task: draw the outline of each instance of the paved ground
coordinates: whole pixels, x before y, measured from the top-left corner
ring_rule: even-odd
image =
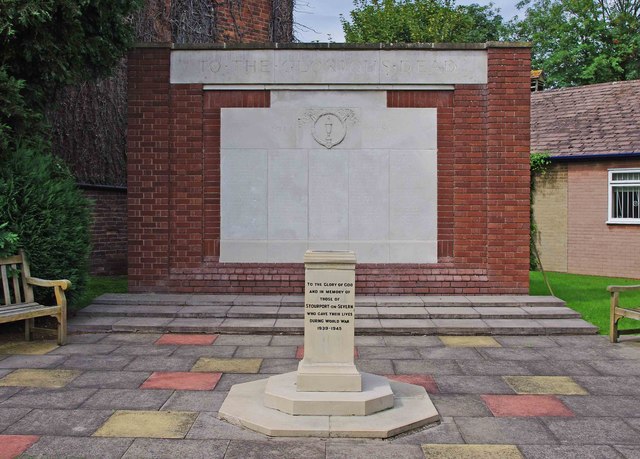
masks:
[[[53,342],[13,343],[0,345],[0,458],[19,456],[38,457],[299,458],[478,458],[482,457],[511,458],[640,458],[640,339],[613,346],[602,336],[505,336],[487,337],[389,336],[356,336],[357,366],[362,370],[426,386],[443,419],[439,425],[388,440],[270,438],[220,422],[215,415],[231,385],[294,370],[302,353],[302,336],[113,334],[71,335],[69,345],[58,348]]]

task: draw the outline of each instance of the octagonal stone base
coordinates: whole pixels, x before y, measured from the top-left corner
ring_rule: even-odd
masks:
[[[380,376],[364,373],[360,375],[362,379],[362,392],[298,392],[296,385],[297,372],[293,372],[270,377],[267,383],[264,396],[264,403],[266,407],[276,409],[292,415],[341,415],[345,416],[356,415],[365,416],[393,407],[394,402],[393,394],[388,380]]]
[[[393,407],[365,416],[317,415],[293,415],[265,406],[264,401],[268,379],[233,385],[219,412],[219,419],[271,436],[385,438],[436,422],[441,418],[423,387],[393,381],[389,381],[393,396]]]

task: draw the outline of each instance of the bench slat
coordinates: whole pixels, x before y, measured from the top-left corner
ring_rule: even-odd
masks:
[[[22,263],[22,259],[21,255],[16,255],[5,258],[0,258],[0,265],[13,264],[19,263],[18,264]]]
[[[11,295],[9,290],[9,286],[7,272],[6,265],[2,265],[0,268],[1,275],[2,281],[2,285],[4,297],[4,304],[7,305],[11,304]]]
[[[39,304],[39,303],[32,302],[30,303],[25,303],[15,304],[0,306],[0,314],[3,313],[9,313],[12,311],[14,311],[26,308],[45,307],[45,306]]]
[[[20,288],[20,283],[17,275],[13,275],[13,285],[14,289],[15,301],[17,303],[22,303],[22,300]],[[12,263],[11,267],[14,273],[17,271],[17,265]]]
[[[57,306],[47,307],[36,303],[32,303],[25,307],[9,311],[5,311],[3,307],[0,311],[0,323],[4,323],[9,322],[43,316],[51,316],[59,313],[59,309]]]

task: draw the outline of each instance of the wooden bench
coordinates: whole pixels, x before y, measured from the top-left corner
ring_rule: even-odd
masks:
[[[22,250],[18,255],[0,259],[0,271],[3,297],[4,305],[0,304],[0,323],[6,323],[25,319],[25,340],[30,341],[35,317],[54,316],[58,322],[58,329],[57,338],[58,344],[62,345],[66,343],[67,333],[67,303],[64,291],[71,286],[71,282],[67,280],[47,280],[31,277],[28,262]],[[45,306],[35,302],[33,290],[33,286],[54,288],[56,306]]]
[[[619,335],[626,334],[635,334],[640,333],[640,329],[626,330],[618,330],[618,321],[623,317],[640,320],[640,304],[636,307],[632,308],[627,307],[625,308],[619,306],[619,296],[621,292],[630,291],[635,291],[640,290],[640,285],[636,285],[632,286],[610,286],[606,289],[611,293],[610,318],[610,341],[614,343],[618,342]]]

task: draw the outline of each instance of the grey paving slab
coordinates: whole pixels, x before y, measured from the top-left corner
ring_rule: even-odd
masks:
[[[181,307],[176,305],[110,305],[97,303],[89,306],[77,312],[79,316],[119,316],[142,317],[174,317]]]
[[[563,403],[573,411],[578,416],[601,417],[631,417],[640,416],[640,397],[634,396],[623,396],[617,395],[615,396],[559,396]]]
[[[279,318],[275,320],[274,331],[280,333],[302,333],[304,326],[304,318]]]
[[[551,336],[548,338],[555,342],[559,345],[563,346],[583,348],[587,347],[590,348],[611,348],[611,345],[607,337],[601,335],[583,336],[573,336],[569,335],[565,336],[559,335],[561,336]]]
[[[284,305],[298,305],[303,306],[304,304],[304,295],[283,295],[281,300],[281,304]]]
[[[429,314],[424,307],[407,306],[399,307],[382,306],[378,306],[377,309],[380,318],[428,318]]]
[[[1,402],[7,399],[15,394],[23,388],[19,387],[14,387],[8,386],[6,387],[0,387],[0,402]],[[13,370],[7,370],[7,373],[11,372]],[[2,374],[0,374],[0,377],[5,376]]]
[[[129,371],[189,371],[193,366],[197,360],[197,357],[188,357],[184,356],[174,357],[157,357],[159,356],[144,357],[140,356],[135,358],[125,369]]]
[[[83,343],[81,344],[68,344],[64,346],[61,346],[48,353],[47,355],[59,355],[82,354],[94,355],[97,354],[109,354],[115,350],[120,346],[115,344],[99,344]]]
[[[383,329],[396,329],[417,330],[428,329],[435,330],[434,323],[429,319],[387,319],[381,318],[379,320],[381,325]]]
[[[113,459],[119,459],[127,450],[132,443],[134,439],[126,438],[108,438],[86,437],[52,436],[43,436],[23,454],[27,457],[47,459],[52,458],[78,458],[85,457],[90,458]]]
[[[234,299],[233,306],[250,306],[254,305],[265,306],[281,306],[283,295],[240,295]]]
[[[417,296],[386,296],[382,295],[380,296],[376,296],[376,303],[378,307],[383,307],[387,306],[396,307],[408,307],[423,306],[424,302],[421,297]]]
[[[177,318],[170,321],[170,323],[163,327],[158,327],[165,331],[176,333],[214,333],[221,327],[225,319],[221,318]]]
[[[510,418],[471,417],[455,417],[455,421],[466,443],[473,444],[516,444],[520,445],[533,444],[544,444],[551,445],[558,444],[558,441],[540,421],[536,419]]]
[[[373,319],[370,318],[366,319],[355,319],[355,330],[366,330],[379,331],[382,327],[379,319]]]
[[[638,417],[638,412],[636,412],[635,415],[627,417],[626,416],[624,420],[637,431],[640,432],[640,417]],[[633,442],[636,444],[640,444],[640,442]]]
[[[262,379],[268,378],[270,376],[267,374],[228,374],[224,373],[215,388],[216,391],[227,392],[230,390],[233,385],[257,380]]]
[[[227,312],[227,317],[234,318],[244,317],[255,318],[259,318],[276,317],[280,306],[267,306],[263,305],[257,306],[241,305],[239,306],[232,306]]]
[[[103,340],[99,343],[104,344],[152,344],[159,339],[163,335],[160,333],[146,333],[142,334],[126,333],[112,333],[105,336]]]
[[[356,347],[369,346],[385,346],[385,341],[383,336],[355,336],[355,343]]]
[[[111,331],[113,324],[123,319],[120,317],[87,317],[79,316],[68,319],[68,324],[69,332],[79,331],[88,332],[92,332]]]
[[[446,417],[491,417],[492,413],[487,407],[479,395],[469,394],[465,395],[455,394],[440,394],[430,394],[431,399],[441,416]]]
[[[46,368],[52,368],[57,366],[64,362],[68,357],[64,355],[12,355],[0,361],[0,368],[7,369],[29,368],[33,369]]]
[[[380,375],[394,374],[394,370],[393,365],[391,359],[357,359],[356,362],[356,366],[359,371],[369,373]]]
[[[329,444],[326,447],[326,459],[342,459],[346,458],[355,459],[386,459],[394,457],[406,459],[424,459],[424,455],[420,446],[416,445],[386,444],[360,445],[351,445]]]
[[[304,308],[301,304],[301,306],[280,306],[278,310],[278,318],[304,318]]]
[[[153,305],[168,304],[184,304],[193,296],[190,294],[167,294],[145,293],[137,293],[135,294],[129,293],[111,294],[104,294],[97,298],[94,302],[102,303],[121,304],[149,304]]]
[[[119,320],[113,323],[111,327],[113,331],[120,331],[135,332],[139,331],[158,332],[163,332],[166,328],[174,319],[170,318],[152,317],[127,317],[127,318]],[[189,320],[188,318],[183,320]]]
[[[355,309],[355,317],[358,318],[377,318],[378,316],[378,310],[376,307],[368,306],[357,306]]]
[[[456,306],[471,306],[471,301],[467,297],[463,296],[457,296],[453,295],[449,296],[420,296],[426,307],[433,306],[440,306],[444,307],[449,306],[455,307]]]
[[[406,347],[375,346],[374,346],[361,346],[358,350],[360,359],[420,359],[420,354],[416,348]]]
[[[123,456],[123,459],[145,458],[162,459],[191,458],[189,459],[218,459],[224,457],[229,441],[227,440],[208,440],[182,439],[178,440],[170,439],[149,439],[137,438]]]
[[[179,346],[165,345],[141,344],[139,345],[119,345],[112,353],[112,355],[148,356],[170,356]]]
[[[68,357],[58,368],[73,369],[106,370],[118,370],[122,369],[130,363],[135,357],[131,356],[115,355],[96,355],[90,356],[78,354],[75,354]]]
[[[640,436],[637,431],[632,428],[626,423],[620,419],[616,418],[607,417],[605,418],[590,418],[568,419],[546,418],[543,419],[549,429],[562,443],[582,445],[589,444],[629,444],[640,445]]]
[[[177,317],[182,318],[222,318],[226,316],[227,312],[232,306],[214,305],[204,305],[200,306],[182,306],[178,312]]]
[[[356,309],[361,306],[372,307],[378,306],[377,305],[377,301],[375,296],[371,296],[359,295],[355,297],[355,303]]]
[[[640,446],[617,445],[613,447],[627,459],[640,459]]]
[[[174,392],[170,390],[142,390],[120,389],[99,389],[81,405],[82,409],[143,410],[159,410]]]
[[[273,337],[270,335],[219,335],[213,344],[213,346],[225,345],[234,346],[238,345],[253,346],[268,346]]]
[[[299,346],[304,344],[304,335],[279,335],[277,336],[273,336],[270,343],[271,346]]]
[[[181,345],[170,355],[173,357],[221,357],[226,358],[231,357],[235,352],[238,346],[228,346],[224,345],[216,346],[199,346]]]
[[[478,305],[479,306],[518,306],[522,303],[515,296],[503,295],[467,295],[466,297],[474,306]]]
[[[393,363],[395,370],[395,374],[415,374],[438,375],[463,375],[462,371],[457,363],[455,362],[443,360],[394,360]]]
[[[29,413],[31,409],[26,407],[12,408],[4,407],[0,404],[0,434],[7,428],[11,426]]]
[[[37,409],[30,412],[5,430],[2,434],[39,435],[66,436],[78,436],[82,437],[89,436],[95,432],[107,419],[114,412],[111,410],[51,410]]]
[[[560,446],[552,445],[518,445],[519,449],[526,459],[574,459],[578,458],[583,459],[614,459],[623,457],[610,446],[604,445],[592,445],[580,446],[564,445]]]
[[[463,376],[435,375],[434,378],[440,390],[440,393],[461,394],[514,394],[513,390],[502,378],[495,376]]]
[[[547,358],[539,352],[536,348],[503,348],[484,348],[478,349],[479,353],[486,359],[501,360],[524,361],[533,360],[544,360]]]
[[[299,360],[294,358],[285,359],[275,358],[264,359],[260,368],[260,373],[264,374],[264,378],[270,376],[268,375],[285,373],[296,371],[298,367]]]
[[[476,375],[484,375],[488,376],[499,375],[528,375],[533,374],[528,370],[519,362],[511,361],[502,361],[482,360],[478,361],[468,360],[459,360],[457,362],[464,374],[469,376]]]
[[[623,395],[640,396],[640,377],[604,376],[575,376],[574,380],[592,395]]]
[[[220,326],[220,329],[231,329],[236,328],[244,330],[269,331],[274,327],[276,319],[275,318],[265,319],[249,319],[227,318],[222,323]]]
[[[270,346],[266,347],[250,346],[238,346],[234,356],[238,358],[295,358],[296,356],[297,346]]]
[[[427,426],[415,432],[400,436],[390,440],[395,444],[413,444],[417,445],[428,444],[460,444],[465,442],[452,418],[443,416],[439,424]]]
[[[68,387],[90,388],[113,389],[134,389],[139,387],[151,374],[151,372],[111,371],[91,370],[93,371],[86,371],[71,382]]]
[[[229,445],[225,454],[225,459],[273,459],[292,458],[321,459],[325,458],[325,443],[319,440],[313,441],[287,442],[251,441],[232,440]]]
[[[194,423],[186,436],[187,439],[221,439],[250,440],[263,440],[266,438],[262,434],[230,424],[224,421],[217,419],[217,413],[205,412],[201,412]]]
[[[528,348],[547,347],[558,347],[558,344],[551,337],[541,336],[493,336],[497,341],[504,346],[509,347],[524,347]]]
[[[418,349],[421,357],[425,359],[438,360],[442,359],[445,360],[482,360],[482,357],[475,348],[451,347],[428,347],[430,348]]]
[[[598,328],[580,318],[568,318],[564,319],[535,319],[544,329],[547,334],[567,333],[569,334],[583,331],[595,334],[598,332]]]
[[[489,334],[489,329],[485,322],[480,319],[431,319],[436,328],[436,333],[441,334],[458,334],[462,335],[469,334]]]
[[[611,376],[640,376],[640,361],[624,361],[622,362],[618,360],[592,360],[587,363],[602,375]],[[639,354],[640,350],[638,350]]]
[[[522,308],[518,307],[500,307],[480,306],[476,306],[472,308],[483,318],[489,319],[496,318],[521,318],[528,317],[528,314]]]
[[[545,327],[541,324],[539,319],[490,319],[488,318],[483,320],[490,329],[492,334],[521,334],[526,335],[545,334]],[[567,321],[571,319],[563,319]]]
[[[528,370],[532,375],[545,376],[567,376],[582,375],[595,376],[600,374],[587,363],[579,361],[559,360],[544,359],[546,360],[524,361],[519,362],[520,365]]]
[[[88,333],[86,334],[82,334],[68,335],[67,343],[70,344],[91,343],[95,343],[99,342],[110,334],[104,333]]]
[[[186,301],[186,305],[232,305],[234,300],[238,297],[238,295],[216,294],[195,294],[190,296]]]
[[[552,296],[523,295],[518,295],[514,297],[520,303],[524,303],[530,306],[561,306],[565,305],[565,301],[559,298]]]
[[[9,398],[0,404],[3,407],[20,407],[50,409],[74,409],[78,407],[91,396],[95,393],[96,389],[65,388],[61,389],[26,388]]]
[[[442,347],[443,345],[442,341],[436,336],[429,335],[425,336],[383,336],[384,343],[388,346],[400,346],[423,347]]]
[[[536,318],[579,318],[581,317],[579,313],[567,307],[563,306],[553,306],[549,307],[539,306],[525,306],[521,308],[527,314],[531,317]]]
[[[184,411],[217,412],[227,395],[227,392],[207,391],[185,391],[182,390],[174,392],[160,409],[164,411],[168,410],[173,411]]]
[[[426,309],[431,319],[472,319],[479,318],[480,314],[472,307],[447,307],[428,306]]]

